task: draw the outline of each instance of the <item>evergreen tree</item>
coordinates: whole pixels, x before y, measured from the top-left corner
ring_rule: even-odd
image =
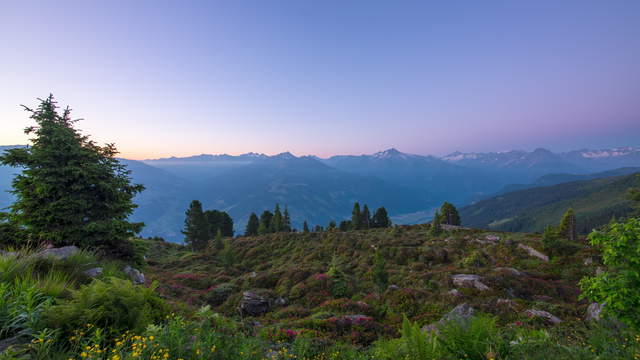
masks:
[[[576,219],[575,214],[572,208],[569,208],[564,214],[560,224],[558,230],[559,235],[570,241],[577,241],[577,230]]]
[[[369,229],[371,226],[371,215],[367,204],[365,204],[361,215],[361,223],[360,228],[363,229]]]
[[[561,243],[558,232],[556,228],[552,226],[546,226],[542,236],[541,241],[543,248],[546,251],[551,255],[555,255],[558,251],[561,246]]]
[[[335,221],[330,221],[327,228],[328,231],[333,231],[337,229],[337,225]]]
[[[283,231],[287,232],[291,232],[292,231],[291,224],[290,213],[289,215],[288,207],[286,204],[285,207],[283,218]]]
[[[186,216],[184,229],[182,232],[185,236],[185,243],[195,250],[201,250],[206,248],[209,237],[209,226],[203,211],[201,202],[197,200],[193,200],[190,204],[188,209],[185,213]]]
[[[373,227],[378,228],[386,228],[391,226],[391,222],[389,218],[386,209],[383,207],[379,207],[376,211],[373,217],[372,224]]]
[[[279,232],[283,231],[284,225],[284,220],[280,209],[279,204],[276,204],[270,228],[271,232]]]
[[[230,239],[227,239],[224,243],[222,250],[218,254],[219,259],[224,268],[228,269],[233,266],[236,261],[236,255],[235,251],[232,246]]]
[[[222,249],[224,245],[223,238],[222,230],[220,229],[218,229],[218,230],[215,237],[213,245],[214,249],[219,250],[221,250]]]
[[[266,234],[271,232],[271,224],[273,216],[273,215],[270,211],[266,210],[261,214],[260,218],[258,232],[261,235]]]
[[[442,218],[440,212],[436,211],[431,225],[430,232],[432,236],[439,236],[442,232],[441,222]]]
[[[33,135],[31,147],[7,150],[0,158],[0,164],[24,169],[12,182],[16,201],[11,207],[7,219],[3,226],[4,230],[17,228],[35,242],[51,242],[54,246],[74,245],[99,249],[115,256],[132,256],[132,246],[127,240],[143,228],[143,223],[132,223],[126,220],[136,207],[132,198],[145,188],[141,185],[133,185],[130,181],[130,171],[116,159],[117,149],[112,143],[101,147],[73,127],[76,120],[71,120],[69,107],[60,112],[52,95],[40,102],[36,110],[25,107],[36,124],[25,129],[25,134]]]
[[[344,220],[340,222],[339,226],[339,230],[342,231],[347,231],[351,229],[351,221],[347,220]]]
[[[316,225],[314,229],[314,232],[323,232],[324,230],[322,226],[320,225]]]
[[[443,224],[459,226],[461,225],[460,217],[458,212],[454,205],[445,201],[442,206],[440,211],[441,221]]]
[[[361,223],[361,215],[360,206],[358,202],[356,202],[353,207],[352,213],[351,224],[351,229],[356,230],[360,229]]]
[[[342,258],[338,254],[334,254],[331,260],[327,274],[330,278],[330,290],[332,294],[335,298],[340,298],[348,296],[349,289],[347,276],[344,270],[344,266]]]
[[[389,277],[386,267],[386,261],[383,257],[380,250],[376,249],[374,257],[374,261],[373,265],[372,274],[373,281],[378,287],[381,292],[385,291],[388,285]]]
[[[258,234],[258,230],[260,225],[260,222],[256,214],[252,212],[249,218],[245,231],[245,236],[254,236]]]
[[[309,231],[309,227],[307,221],[305,220],[303,224],[303,231],[304,233],[308,233]]]
[[[225,212],[220,211],[216,210],[208,210],[204,212],[204,213],[208,226],[208,234],[209,239],[214,239],[219,229],[222,231],[223,236],[233,237],[233,221],[231,217]]]

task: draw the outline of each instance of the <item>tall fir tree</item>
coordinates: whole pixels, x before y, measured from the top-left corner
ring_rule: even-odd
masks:
[[[371,226],[371,215],[367,204],[365,204],[361,215],[361,223],[360,228],[363,229],[369,229]]]
[[[100,146],[74,128],[75,120],[71,120],[69,107],[60,112],[51,94],[47,99],[41,99],[37,109],[25,108],[37,125],[25,128],[25,134],[32,135],[30,147],[7,150],[0,158],[1,164],[25,169],[12,182],[15,201],[6,217],[10,227],[14,227],[34,242],[49,242],[57,246],[72,245],[99,250],[114,256],[128,256],[134,254],[128,238],[140,231],[144,224],[128,222],[128,217],[136,207],[133,201],[134,196],[143,190],[144,186],[131,184],[129,171],[115,157],[118,152],[114,144]]]
[[[376,249],[374,257],[372,273],[372,279],[381,292],[385,291],[388,285],[389,279],[389,275],[387,271],[386,265],[386,261],[382,255],[380,249]]]
[[[279,204],[276,204],[274,211],[270,229],[271,232],[279,232],[283,231],[284,225],[284,220]]]
[[[271,232],[271,227],[272,227],[271,223],[272,221],[273,215],[270,211],[266,210],[261,214],[259,223],[258,234],[263,235]]]
[[[307,223],[306,219],[303,224],[303,231],[304,233],[308,233],[309,231],[308,221]]]
[[[182,232],[185,236],[184,242],[195,250],[201,250],[206,248],[209,237],[209,228],[208,223],[203,211],[201,202],[197,200],[193,200],[190,204],[188,209],[185,213],[186,216],[185,221],[184,229]]]
[[[351,228],[354,230],[359,230],[361,225],[361,213],[360,206],[358,202],[356,202],[353,207],[352,211],[351,224]]]
[[[259,220],[256,214],[252,212],[249,218],[245,231],[245,236],[253,236],[258,235],[258,231],[260,224]]]
[[[292,231],[290,215],[288,210],[288,206],[286,204],[285,207],[283,217],[283,231],[287,232],[291,232]]]
[[[441,221],[443,224],[459,226],[461,225],[461,220],[458,212],[455,206],[448,202],[444,202],[440,210]]]
[[[351,228],[351,221],[349,220],[344,220],[339,223],[339,230],[342,231],[349,231]]]
[[[376,211],[373,217],[372,223],[373,227],[380,228],[386,228],[391,226],[391,221],[388,216],[386,209],[383,207],[379,207]]]
[[[559,235],[570,241],[577,241],[577,230],[576,217],[573,209],[569,208],[565,213],[558,228]]]

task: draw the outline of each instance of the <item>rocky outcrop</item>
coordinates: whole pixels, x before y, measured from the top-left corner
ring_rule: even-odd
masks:
[[[143,273],[136,269],[128,265],[123,269],[123,270],[126,275],[130,278],[133,283],[138,285],[140,284],[144,284],[145,282],[145,277]]]
[[[264,314],[270,310],[270,302],[268,298],[261,296],[256,293],[252,291],[245,291],[239,305],[238,309],[242,315],[251,316],[260,316]]]
[[[465,322],[472,317],[475,313],[475,309],[467,304],[468,303],[464,303],[457,306],[448,313],[443,316],[438,322],[427,325],[422,328],[422,331],[437,331],[439,327],[451,321]]]
[[[522,244],[518,244],[518,248],[523,250],[526,251],[529,256],[535,257],[543,261],[548,262],[550,258],[546,255],[527,245]]]
[[[77,253],[80,249],[78,247],[71,245],[73,246],[68,246],[57,248],[49,248],[42,251],[34,255],[39,258],[52,258],[58,260],[64,260]]]
[[[282,297],[279,297],[274,300],[274,304],[278,306],[286,306],[288,304],[288,300],[286,298]]]
[[[83,271],[83,274],[89,277],[94,278],[95,278],[102,274],[103,270],[103,268],[101,267],[96,267],[94,268],[93,268]]]
[[[601,319],[601,315],[602,311],[603,310],[606,303],[600,304],[596,302],[592,303],[588,306],[585,320],[590,321],[598,321]]]
[[[524,274],[520,271],[514,268],[508,267],[497,267],[493,270],[496,271],[501,272],[508,273],[514,276],[523,276]]]
[[[524,312],[528,317],[533,318],[540,318],[544,319],[550,323],[554,324],[558,324],[562,322],[562,320],[550,313],[546,311],[537,310],[533,309],[529,309]]]
[[[482,291],[490,290],[490,288],[486,285],[481,282],[481,278],[479,275],[465,274],[452,275],[452,279],[454,286],[459,287],[475,288],[476,289]]]

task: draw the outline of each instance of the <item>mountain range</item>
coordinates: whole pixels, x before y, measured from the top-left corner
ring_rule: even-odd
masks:
[[[339,221],[349,217],[353,202],[367,203],[371,208],[385,206],[396,223],[422,222],[429,220],[435,208],[446,200],[461,206],[485,198],[512,184],[529,184],[546,175],[553,174],[585,175],[626,166],[640,166],[640,149],[626,147],[606,150],[581,150],[558,154],[541,148],[530,152],[516,150],[502,153],[465,153],[457,152],[441,157],[406,154],[392,148],[369,155],[339,155],[324,159],[313,156],[298,157],[288,152],[272,156],[256,153],[237,155],[203,155],[150,159],[141,161],[121,159],[131,171],[132,181],[145,185],[146,190],[135,198],[139,207],[132,216],[133,220],[146,222],[143,236],[161,236],[171,241],[180,241],[185,210],[192,199],[200,199],[205,208],[227,211],[234,219],[237,231],[243,231],[249,214],[273,208],[276,203],[288,206],[294,227],[300,228],[305,219],[312,225],[325,225],[332,220]],[[10,180],[16,169],[0,167],[0,206],[7,207],[13,199],[5,190],[10,189]],[[0,147],[1,152],[8,147]]]

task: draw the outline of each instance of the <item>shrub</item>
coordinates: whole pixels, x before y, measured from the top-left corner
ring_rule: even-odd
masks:
[[[223,283],[214,287],[207,289],[203,299],[210,305],[216,306],[220,305],[225,302],[228,297],[234,293],[238,291],[238,287],[232,283]]]
[[[79,290],[73,291],[71,300],[51,308],[46,315],[46,321],[49,327],[69,332],[88,324],[92,324],[111,333],[116,333],[128,330],[139,332],[145,329],[149,324],[163,320],[168,312],[168,307],[163,300],[155,294],[155,284],[148,288],[140,286],[134,286],[130,281],[111,277],[104,280],[95,280],[88,285],[82,286]]]
[[[405,317],[402,325],[401,336],[399,339],[387,340],[382,340],[375,343],[372,351],[374,358],[384,360],[408,359],[417,360],[431,360],[442,359],[443,354],[437,338],[433,333],[427,332],[423,332],[417,323],[412,323]]]
[[[467,321],[450,321],[440,328],[439,340],[443,348],[449,353],[459,359],[470,359],[485,360],[489,358],[507,357],[509,348],[509,343],[503,338],[501,333],[496,324],[496,319],[492,317],[482,316],[476,316]]]

